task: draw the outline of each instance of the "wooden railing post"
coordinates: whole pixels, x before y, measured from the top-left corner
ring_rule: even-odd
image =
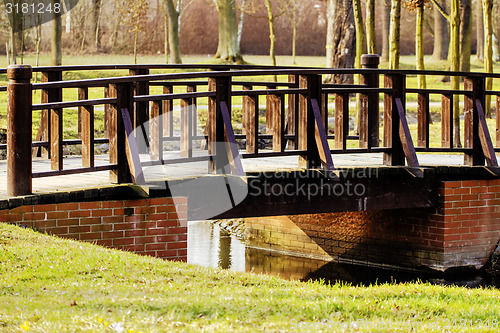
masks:
[[[322,85],[321,76],[312,74],[310,75],[301,75],[299,78],[299,88],[307,89],[307,93],[299,95],[298,130],[298,149],[307,151],[306,153],[299,156],[299,167],[308,168],[321,168],[321,161],[317,145],[316,144],[316,125],[312,105],[312,100],[315,99],[321,104]],[[322,105],[317,105],[320,110]]]
[[[399,133],[401,129],[401,123],[396,102],[397,97],[401,100],[403,107],[405,104],[405,97],[406,83],[405,76],[401,74],[392,74],[384,76],[384,84],[385,88],[391,88],[392,92],[384,94],[384,147],[388,147],[391,148],[390,152],[384,153],[384,164],[392,166],[405,166],[405,156]]]
[[[243,96],[242,100],[243,124],[244,133],[246,136],[246,152],[248,153],[257,154],[258,152],[259,118],[258,109],[259,97],[256,95],[252,95],[248,96]],[[243,85],[243,90],[251,91],[254,87],[250,84],[246,85]]]
[[[453,140],[454,136],[453,131],[454,131],[453,124],[454,126],[453,115],[453,99],[454,101],[453,95],[449,94],[444,94],[446,95],[442,95],[442,101],[441,106],[442,110],[441,123],[441,146],[444,148],[453,148],[454,144]]]
[[[364,148],[379,147],[379,93],[372,93],[360,94],[360,104],[359,147]],[[365,54],[361,56],[361,64],[363,69],[377,69],[379,65],[379,56],[375,54]],[[361,84],[363,84],[370,88],[379,88],[379,73],[365,73],[361,75]]]
[[[134,112],[133,123],[134,128],[137,128],[141,126],[145,138],[147,139],[149,136],[148,122],[149,120],[149,102],[138,102],[135,106]],[[134,96],[143,95],[149,95],[149,81],[140,81],[134,83]],[[133,76],[138,75],[149,75],[149,69],[145,68],[136,68],[129,70],[129,75]],[[140,153],[146,153],[146,146],[140,145],[138,148]]]
[[[288,94],[288,106],[286,118],[286,127],[287,129],[286,134],[295,136],[293,140],[288,140],[288,147],[291,149],[297,149],[298,145],[298,141],[297,137],[298,133],[298,103],[299,99],[296,94]],[[293,87],[298,87],[299,77],[298,75],[289,75],[288,80],[289,83],[294,83]]]
[[[51,146],[50,142],[51,138],[51,110],[46,109],[41,111],[40,124],[34,141],[42,141],[49,142],[49,145],[40,149],[34,149],[33,156],[42,156],[47,158],[51,158]],[[41,103],[62,102],[62,88],[51,88],[41,90]],[[53,71],[42,72],[41,81],[44,82],[53,82],[62,81],[62,70],[55,70]]]
[[[80,106],[78,109],[79,114],[79,118],[81,121],[81,129],[82,151],[82,166],[87,167],[94,167],[94,106]],[[89,97],[88,87],[81,87],[78,91],[79,100],[87,100]]]
[[[485,106],[485,77],[464,77],[464,90],[472,90],[472,94],[464,96],[464,148],[471,148],[474,150],[470,153],[465,153],[464,160],[464,164],[469,166],[480,165],[485,165],[485,156],[481,144],[479,130],[479,118],[475,101],[478,100]]]
[[[208,131],[208,149],[209,153],[212,157],[209,163],[209,171],[213,173],[231,173],[227,153],[225,142],[225,138],[224,121],[221,112],[221,102],[225,102],[229,111],[231,108],[231,76],[224,76],[222,77],[209,78],[208,83],[209,91],[215,91],[217,96],[209,98],[208,113],[207,126],[209,126]]]
[[[127,109],[131,115],[133,108],[133,83],[131,82],[124,83],[110,84],[109,91],[110,98],[116,98],[117,100],[116,104],[110,104],[110,111],[109,138],[109,156],[110,164],[117,164],[116,169],[110,171],[110,182],[115,183],[128,183],[132,180],[126,154],[126,137],[124,124],[121,112],[122,109]]]
[[[15,196],[28,195],[32,193],[32,153],[31,149],[32,143],[32,86],[30,81],[32,76],[32,68],[28,65],[12,65],[8,67],[7,74],[8,79],[7,96],[8,101],[7,106],[8,127],[7,132],[7,192],[8,196]]]

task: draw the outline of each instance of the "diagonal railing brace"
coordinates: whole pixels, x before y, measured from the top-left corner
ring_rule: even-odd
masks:
[[[231,121],[229,112],[226,101],[220,102],[221,112],[226,132],[227,142],[229,146],[227,150],[228,155],[228,159],[231,166],[232,172],[239,176],[244,176],[245,174],[241,161],[235,137]]]
[[[319,106],[317,99],[311,99],[311,101],[316,127],[316,134],[315,136],[316,142],[322,163],[326,170],[335,170],[332,157],[330,149],[328,143],[327,138],[327,134],[323,123]]]
[[[133,183],[137,185],[141,185],[145,184],[145,180],[140,160],[139,153],[133,131],[133,128],[129,112],[127,108],[122,108],[121,111],[123,121],[126,134],[126,155],[130,170]]]
[[[476,99],[475,102],[479,120],[479,135],[483,152],[485,156],[486,162],[488,166],[498,166],[498,163],[491,138],[486,121],[484,112],[481,101],[478,99]]]
[[[402,102],[400,98],[395,99],[400,121],[400,133],[399,133],[404,152],[409,167],[419,168],[420,167],[414,146],[409,128],[405,114],[404,108]]]

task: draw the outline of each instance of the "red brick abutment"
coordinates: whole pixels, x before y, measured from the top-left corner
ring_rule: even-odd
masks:
[[[187,221],[201,219],[246,218],[246,244],[250,247],[282,252],[290,255],[385,267],[421,270],[449,271],[458,268],[479,269],[487,263],[500,238],[500,180],[495,169],[484,167],[435,167],[416,170],[398,167],[340,169],[334,173],[317,170],[304,170],[249,174],[245,177],[223,176],[200,177],[183,186],[184,180],[162,183],[151,183],[148,189],[130,185],[122,185],[70,192],[43,194],[0,200],[0,222],[16,223],[47,233],[166,259],[186,261],[187,257]],[[221,180],[228,191],[225,196],[215,190]],[[220,200],[229,193],[231,200],[226,202]]]

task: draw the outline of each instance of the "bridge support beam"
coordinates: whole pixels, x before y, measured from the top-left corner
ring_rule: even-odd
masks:
[[[31,150],[32,142],[32,86],[30,81],[32,76],[32,68],[28,65],[12,65],[8,67],[7,76],[9,80],[7,90],[7,122],[8,126],[7,133],[7,194],[9,197],[26,195],[32,194],[32,154]]]

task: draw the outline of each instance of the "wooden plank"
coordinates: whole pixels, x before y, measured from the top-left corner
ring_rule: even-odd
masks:
[[[105,138],[109,138],[109,131],[110,117],[111,119],[110,112],[110,104],[105,104],[104,107],[104,136]],[[109,87],[104,87],[104,98],[109,98]]]
[[[285,138],[285,101],[284,94],[280,96],[274,96],[273,107],[272,121],[273,125],[273,151],[281,152],[285,150],[286,145]]]
[[[418,117],[417,142],[418,147],[429,148],[429,119],[430,121],[429,114],[429,94],[422,93],[418,95],[417,109]]]
[[[298,149],[298,103],[299,99],[297,94],[288,94],[288,105],[286,119],[286,135],[294,135],[296,139],[289,140],[287,144],[290,149]],[[299,77],[296,75],[288,75],[288,83],[294,83],[298,88]]]
[[[258,114],[258,96],[243,96],[243,110],[244,128],[246,128],[245,134],[246,136],[246,153],[258,154],[258,135],[259,131]],[[250,85],[244,85],[242,90],[251,90],[254,88]]]
[[[266,94],[266,134],[272,134],[273,132],[273,125],[274,127],[273,120],[273,114],[275,110],[275,100],[274,95]],[[274,88],[271,86],[266,86],[266,89],[271,90]]]
[[[347,138],[349,130],[349,94],[341,93],[343,94],[335,94],[335,149],[340,149],[345,150],[347,147]]]
[[[181,99],[181,126],[180,149],[180,156],[183,157],[188,158],[192,157],[192,128],[191,130],[192,122],[192,112],[191,107],[192,99]]]
[[[139,128],[142,124],[146,133],[148,132],[147,125],[149,118],[149,104],[146,102],[136,102],[134,110],[134,128]],[[145,95],[149,95],[149,81],[139,81],[134,83],[134,96]],[[140,75],[149,75],[149,69],[145,68],[135,68],[129,70],[129,75],[133,76]],[[145,137],[148,137],[147,133]]]
[[[151,108],[150,131],[151,138],[150,145],[150,154],[153,159],[163,160],[163,105],[162,101],[153,101]]]
[[[163,109],[164,115],[162,118],[163,120],[163,135],[169,137],[173,137],[174,128],[173,124],[173,101],[171,100],[164,100],[162,109]],[[172,94],[173,92],[173,85],[164,85],[163,88],[163,94]]]
[[[191,126],[192,132],[192,136],[197,136],[197,123],[198,119],[197,114],[197,98],[195,97],[191,99],[190,104],[191,122],[192,122]],[[197,91],[197,85],[195,84],[188,84],[187,87],[186,91],[189,93],[196,93]]]
[[[81,129],[82,151],[82,167],[95,167],[94,156],[94,106],[82,106],[78,108],[81,121]],[[78,88],[78,100],[87,100],[89,96],[88,88]]]
[[[480,100],[476,98],[475,102],[479,120],[479,133],[481,144],[486,160],[487,166],[498,166],[497,160],[493,146],[492,140],[489,132],[482,105]]]
[[[442,105],[441,128],[441,146],[444,148],[453,148],[453,95],[442,95]]]
[[[51,129],[50,134],[51,169],[52,170],[63,170],[63,118],[62,109],[50,109],[50,125]]]
[[[409,166],[412,167],[418,168],[420,167],[411,136],[408,124],[406,119],[405,112],[402,102],[400,98],[396,98],[395,100],[401,126],[399,133],[405,156]]]
[[[473,148],[470,153],[466,152],[464,155],[464,164],[470,166],[485,165],[485,158],[482,147],[479,131],[479,115],[475,101],[478,100],[484,105],[485,99],[485,77],[464,77],[464,89],[472,91],[472,94],[464,96],[464,148]]]
[[[312,105],[312,109],[314,114],[316,126],[316,142],[320,156],[323,167],[327,170],[335,170],[327,138],[327,134],[323,123],[323,119],[321,115],[320,110],[317,99],[312,99],[311,101]]]
[[[36,136],[34,141],[45,141],[50,142],[51,134],[51,129],[50,110],[42,110],[41,113],[40,125]],[[47,89],[41,89],[41,103],[45,103],[58,102],[62,101],[62,88],[51,88]],[[50,82],[62,81],[62,71],[58,70],[54,71],[42,72],[41,80],[43,83]],[[33,156],[42,156],[50,159],[50,144],[46,147],[42,147],[37,149],[33,152]]]
[[[229,110],[226,101],[221,101],[220,105],[221,113],[224,124],[225,129],[227,138],[227,143],[229,143],[229,149],[227,150],[229,163],[230,163],[233,174],[240,176],[244,176],[245,175],[238,150],[238,146],[235,138],[234,131],[232,126],[231,121]]]
[[[130,116],[129,110],[125,108],[121,109],[121,113],[125,131],[126,151],[128,165],[131,172],[132,182],[137,185],[141,185],[145,184],[144,176],[140,160],[139,153],[135,138],[133,125]]]

